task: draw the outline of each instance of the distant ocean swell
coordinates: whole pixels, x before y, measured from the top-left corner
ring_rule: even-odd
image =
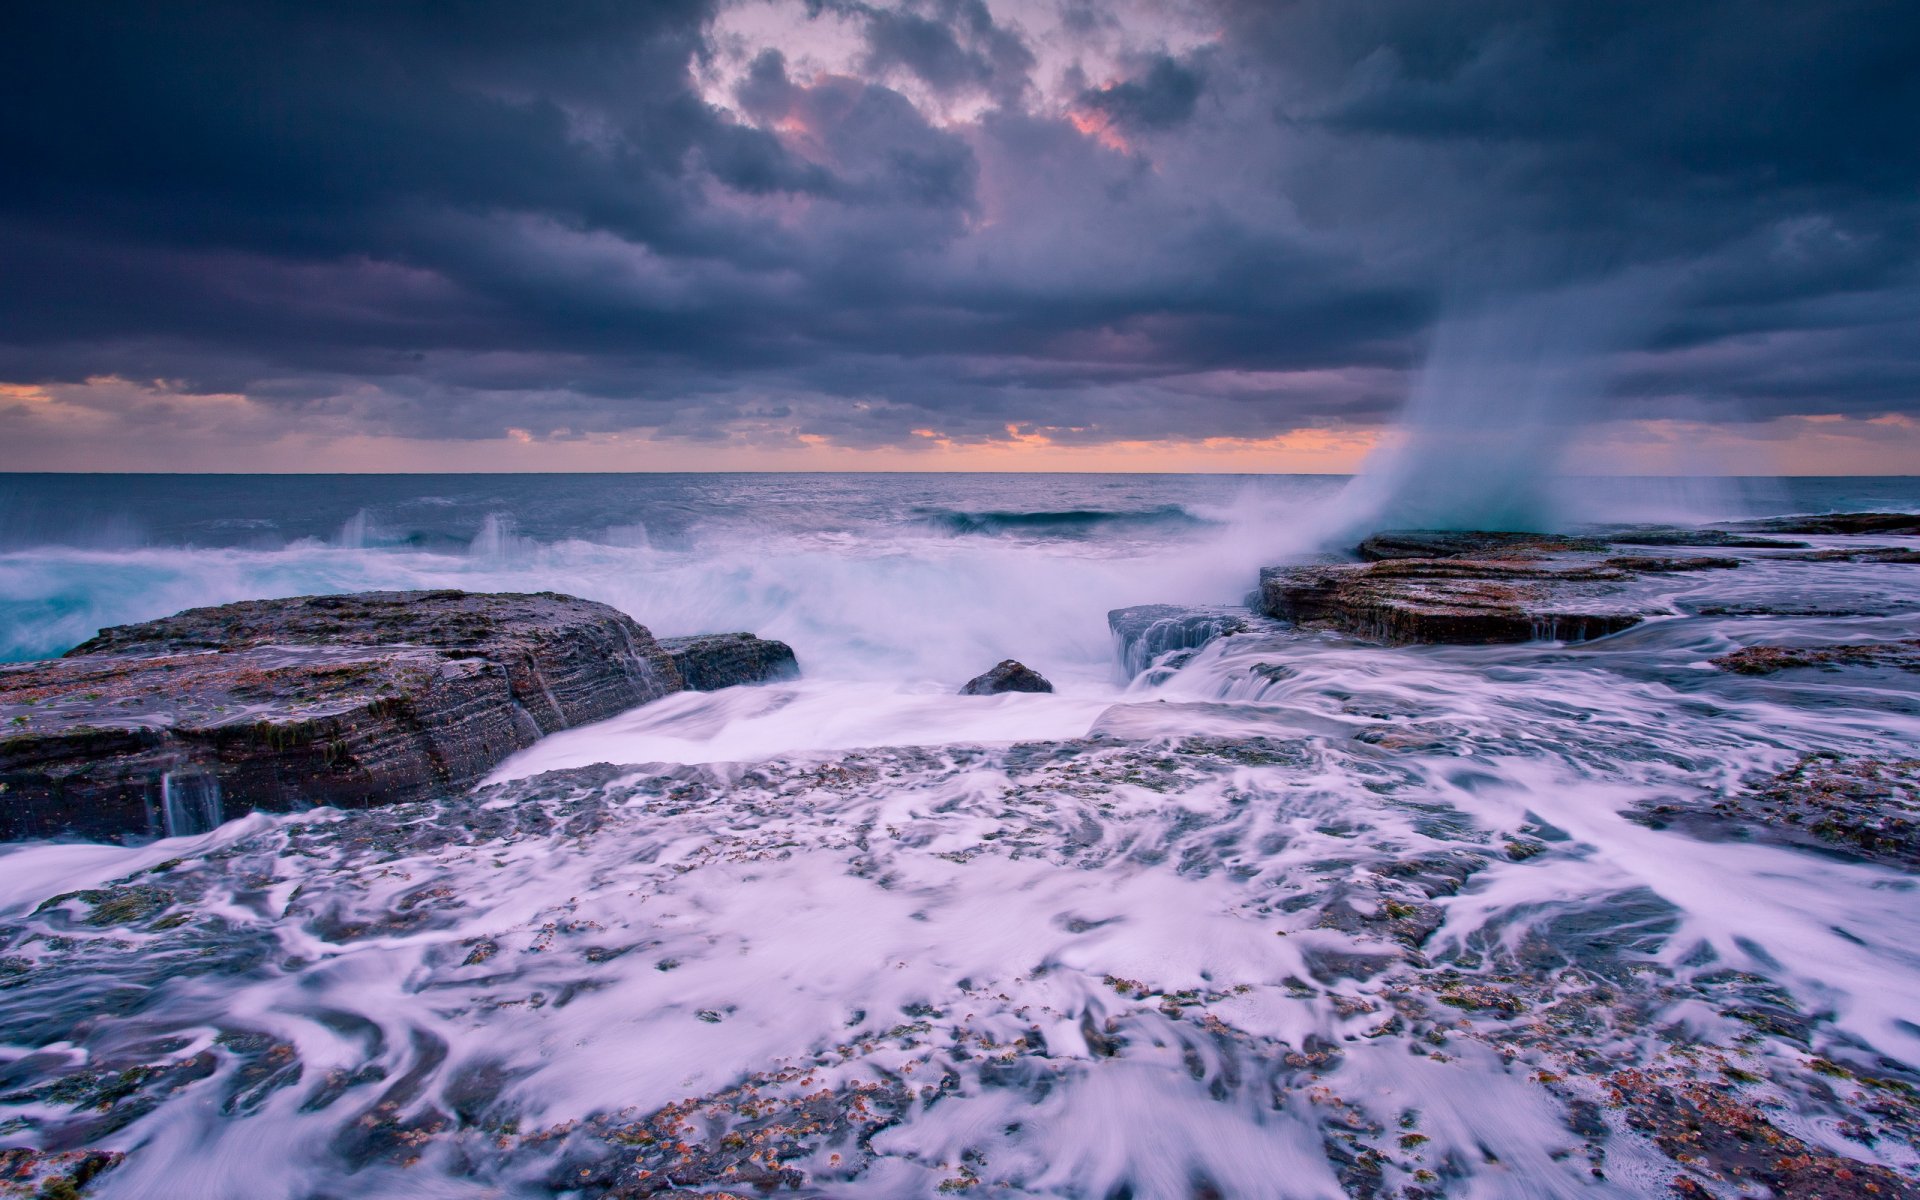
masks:
[[[1164,505],[1139,510],[959,511],[935,508],[914,510],[920,522],[934,529],[957,534],[1052,536],[1092,536],[1103,532],[1148,529],[1166,530],[1217,526],[1222,522],[1198,515],[1179,505]]]

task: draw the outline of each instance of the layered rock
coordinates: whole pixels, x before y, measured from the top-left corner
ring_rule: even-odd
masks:
[[[256,601],[188,611],[159,621],[108,629],[60,659],[0,668],[0,837],[161,835],[193,832],[252,810],[283,811],[325,805],[352,807],[425,798],[467,786],[508,755],[555,730],[602,719],[684,687],[679,671],[646,629],[611,607],[557,594],[489,595],[444,591],[371,593]]]
[[[959,692],[963,695],[993,695],[1008,692],[1051,693],[1054,689],[1049,681],[1020,662],[1010,659],[1004,660],[988,671],[970,680]]]
[[[1836,548],[1776,556],[1779,560],[1802,562],[1864,562],[1869,563],[1920,564],[1920,550],[1902,547],[1876,546]]]
[[[1655,527],[1616,531],[1608,534],[1606,540],[1616,545],[1670,547],[1701,547],[1739,549],[1807,549],[1807,543],[1712,529],[1684,529],[1665,527]]]
[[[1765,645],[1752,646],[1710,659],[1713,665],[1729,672],[1746,675],[1766,675],[1785,670],[1809,668],[1836,669],[1848,666],[1886,668],[1920,672],[1920,638],[1890,643],[1859,643],[1822,646],[1787,646]]]
[[[1448,558],[1504,556],[1522,552],[1598,552],[1606,549],[1607,542],[1592,538],[1522,532],[1497,531],[1394,530],[1376,533],[1360,543],[1355,552],[1363,561],[1374,562],[1405,559]]]
[[[1812,535],[1903,535],[1920,536],[1920,514],[1904,513],[1866,512],[1862,513],[1840,513],[1763,519],[1741,523],[1741,527],[1782,533]]]
[[[1389,644],[1428,643],[1482,644],[1550,640],[1583,641],[1627,629],[1658,610],[1638,605],[1622,594],[1633,572],[1593,562],[1562,563],[1531,558],[1401,558],[1366,563],[1273,567],[1261,572],[1260,606],[1267,615],[1308,627],[1334,629]]]
[[[1741,560],[1732,557],[1699,555],[1680,557],[1635,556],[1613,556],[1603,561],[1603,566],[1635,573],[1672,573],[1739,568]]]
[[[688,690],[711,691],[738,685],[767,682],[798,677],[799,670],[794,651],[784,643],[741,632],[660,639],[658,644],[671,660]]]

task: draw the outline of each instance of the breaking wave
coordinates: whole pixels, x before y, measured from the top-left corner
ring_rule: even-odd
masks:
[[[969,534],[1083,537],[1112,531],[1197,529],[1219,523],[1174,504],[1139,510],[988,511],[972,512],[934,508],[915,510],[918,517],[930,527],[955,534]]]

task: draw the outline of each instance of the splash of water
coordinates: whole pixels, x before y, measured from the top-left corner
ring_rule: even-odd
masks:
[[[1345,537],[1384,528],[1482,529],[1548,531],[1567,519],[1566,493],[1559,475],[1567,449],[1578,431],[1599,416],[1606,391],[1608,354],[1630,344],[1646,326],[1658,299],[1655,285],[1641,278],[1619,278],[1599,284],[1463,305],[1439,324],[1403,416],[1398,438],[1369,460],[1336,505],[1337,536]]]

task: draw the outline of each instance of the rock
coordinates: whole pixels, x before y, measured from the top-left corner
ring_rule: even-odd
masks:
[[[1138,676],[1164,656],[1177,651],[1196,651],[1216,638],[1244,632],[1252,626],[1253,614],[1244,608],[1218,607],[1184,607],[1169,605],[1141,605],[1109,611],[1108,624],[1115,638],[1119,657],[1129,680]]]
[[[1873,546],[1853,548],[1820,550],[1775,556],[1775,561],[1816,562],[1860,562],[1906,564],[1920,564],[1920,550],[1900,547]]]
[[[1708,529],[1684,529],[1655,527],[1623,531],[1609,534],[1606,540],[1616,545],[1774,549],[1808,549],[1807,543]]]
[[[1920,870],[1920,759],[1885,760],[1843,756],[1829,752],[1804,754],[1794,765],[1763,782],[1704,806],[1667,804],[1638,809],[1632,818],[1655,828],[1672,828],[1707,837],[1720,837],[1732,832],[1792,845],[1836,851],[1909,870]]]
[[[1362,560],[1371,562],[1412,558],[1506,557],[1522,552],[1604,551],[1606,543],[1598,539],[1522,532],[1477,531],[1398,530],[1377,533],[1367,538],[1355,550]]]
[[[473,784],[498,762],[549,732],[608,717],[683,687],[673,662],[643,627],[608,606],[561,595],[474,594],[442,591],[369,593],[250,602],[193,610],[154,622],[108,629],[59,660],[0,667],[0,838],[153,836],[196,832],[247,812],[393,803],[439,795]]]
[[[993,695],[1008,692],[1053,692],[1053,687],[1049,681],[1017,661],[1009,659],[1001,662],[993,668],[969,681],[959,692],[963,695]]]
[[[1663,573],[1686,572],[1713,569],[1729,569],[1741,567],[1741,559],[1715,556],[1663,557],[1639,556],[1619,556],[1605,559],[1602,565],[1613,568],[1636,573]]]
[[[1916,1200],[1920,1187],[1880,1164],[1840,1156],[1821,1144],[1806,1142],[1772,1122],[1765,1107],[1755,1104],[1750,1092],[1719,1079],[1644,1069],[1628,1069],[1612,1073],[1603,1080],[1606,1095],[1620,1108],[1624,1123],[1683,1168],[1670,1182],[1668,1195],[1695,1200],[1733,1193],[1723,1185],[1729,1179],[1743,1181],[1739,1194],[1768,1196],[1781,1200],[1825,1200],[1838,1197],[1876,1197],[1882,1200]]]
[[[1768,617],[1789,616],[1812,617],[1888,616],[1897,611],[1894,607],[1856,604],[1828,605],[1785,602],[1781,603],[1749,602],[1711,603],[1683,602],[1680,607],[1694,615],[1708,617]]]
[[[691,690],[712,691],[733,686],[794,678],[799,675],[799,668],[793,651],[787,644],[742,632],[660,639],[658,643],[672,661],[686,687]]]
[[[1920,536],[1920,514],[1904,513],[1867,512],[1826,514],[1766,519],[1739,523],[1741,528],[1805,535],[1907,535]]]
[[[1736,674],[1763,675],[1790,669],[1815,667],[1833,669],[1845,666],[1883,667],[1920,673],[1920,638],[1900,642],[1798,647],[1762,645],[1748,647],[1708,660],[1716,667]]]
[[[78,1199],[93,1179],[124,1161],[124,1152],[82,1149],[49,1151],[24,1148],[0,1149],[0,1197],[32,1197],[42,1200]]]
[[[1593,563],[1560,564],[1514,559],[1394,559],[1369,563],[1267,568],[1261,575],[1260,606],[1267,615],[1309,627],[1328,628],[1387,643],[1501,643],[1548,639],[1581,641],[1617,632],[1639,623],[1649,612],[1622,604],[1617,595],[1630,572]]]

